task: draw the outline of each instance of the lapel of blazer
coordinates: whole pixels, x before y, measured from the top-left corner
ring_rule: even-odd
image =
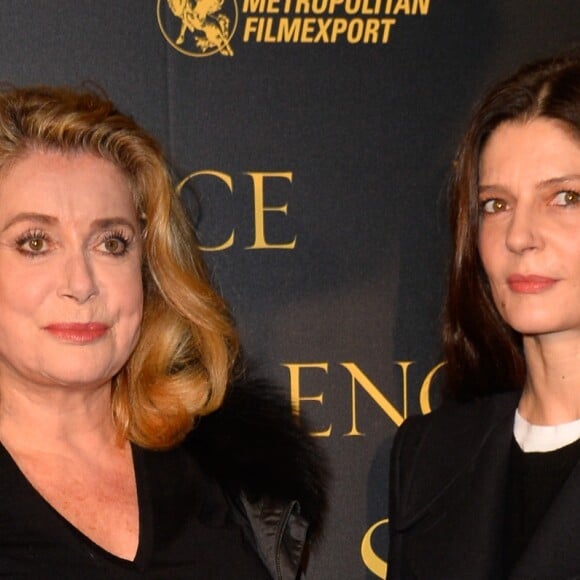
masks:
[[[453,537],[449,545],[453,546],[456,560],[454,569],[450,569],[448,578],[488,579],[501,577],[501,542],[510,449],[513,429],[513,413],[511,409],[510,412],[497,417],[495,422],[491,424],[485,440],[462,476],[462,490],[458,488],[457,493],[461,493],[461,503],[455,517],[455,522],[449,521],[453,529],[449,532]]]
[[[527,580],[551,578],[561,580],[580,579],[580,463],[577,463],[534,534],[528,547],[513,571],[510,580]]]
[[[501,538],[509,457],[513,426],[513,413],[517,404],[517,394],[510,397],[497,397],[486,410],[474,419],[474,432],[469,441],[446,442],[451,448],[449,453],[456,453],[461,459],[451,479],[446,482],[435,480],[430,484],[436,486],[445,482],[443,489],[422,511],[421,521],[417,526],[417,534],[421,536],[420,553],[409,554],[409,560],[413,562],[417,578],[442,579],[468,578],[472,580],[487,580],[501,577]]]

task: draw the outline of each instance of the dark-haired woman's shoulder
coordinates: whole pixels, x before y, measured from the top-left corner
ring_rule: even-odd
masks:
[[[499,437],[503,440],[510,440],[514,414],[519,398],[519,392],[512,391],[476,399],[463,403],[453,401],[445,402],[438,409],[427,415],[410,417],[400,427],[395,437],[391,453],[391,494],[398,496],[391,503],[412,502],[412,497],[421,502],[426,502],[446,487],[465,466],[474,461],[491,436]]]
[[[467,402],[447,401],[434,411],[426,415],[417,415],[409,417],[401,426],[396,435],[395,441],[402,445],[402,439],[416,446],[419,442],[433,446],[445,441],[469,440],[473,437],[477,438],[497,421],[515,411],[520,395],[519,391],[511,391],[473,399]]]
[[[396,434],[391,453],[390,473],[389,544],[389,580],[398,580],[411,577],[446,578],[467,576],[451,576],[443,574],[411,574],[409,570],[427,566],[434,549],[433,544],[439,537],[464,532],[471,525],[462,520],[471,518],[470,509],[483,501],[484,473],[496,473],[506,463],[511,443],[514,414],[519,397],[519,392],[510,392],[477,399],[465,403],[447,402],[429,415],[411,417],[404,422]]]
[[[447,401],[430,414],[409,417],[398,430],[393,445],[392,456],[402,473],[409,473],[418,467],[418,462],[422,462],[427,457],[436,458],[444,470],[447,461],[456,462],[473,455],[489,434],[499,425],[513,417],[519,398],[519,392],[510,391],[503,393],[474,399],[468,402]]]

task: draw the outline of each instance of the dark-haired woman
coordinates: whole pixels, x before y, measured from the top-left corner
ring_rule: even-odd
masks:
[[[455,398],[430,415],[408,420],[399,431],[392,450],[389,579],[568,579],[580,577],[580,56],[577,52],[529,65],[492,89],[477,107],[456,159],[450,199],[453,244],[444,327],[449,387]]]

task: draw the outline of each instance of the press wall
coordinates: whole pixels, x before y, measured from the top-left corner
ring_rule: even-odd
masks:
[[[429,0],[222,0],[189,0],[176,16],[166,0],[3,0],[0,6],[0,79],[16,84],[78,84],[89,80],[105,88],[115,101],[160,139],[180,179],[215,281],[235,314],[247,356],[259,371],[283,389],[329,454],[334,475],[327,532],[311,562],[310,579],[371,579],[384,576],[388,541],[388,456],[395,430],[407,415],[428,412],[437,402],[441,376],[439,325],[448,242],[445,185],[456,145],[475,101],[489,83],[528,60],[558,51],[580,40],[580,3],[576,0],[491,0],[484,2]]]

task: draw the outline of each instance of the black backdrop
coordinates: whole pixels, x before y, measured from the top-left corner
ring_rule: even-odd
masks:
[[[490,0],[486,2],[422,0],[224,0],[221,6],[208,0],[190,0],[190,30],[186,28],[182,44],[177,44],[182,20],[173,14],[166,0],[3,0],[0,7],[0,79],[18,84],[78,84],[89,79],[104,87],[117,103],[160,139],[185,185],[183,195],[197,217],[201,239],[216,282],[235,312],[247,354],[262,372],[284,388],[328,450],[334,471],[329,522],[325,538],[312,560],[310,579],[371,579],[384,575],[388,540],[388,454],[397,425],[408,414],[428,411],[437,401],[439,353],[438,329],[447,243],[444,190],[450,161],[474,100],[490,82],[528,60],[565,48],[580,39],[580,3],[576,0]],[[224,55],[214,49],[219,35],[228,40]]]

